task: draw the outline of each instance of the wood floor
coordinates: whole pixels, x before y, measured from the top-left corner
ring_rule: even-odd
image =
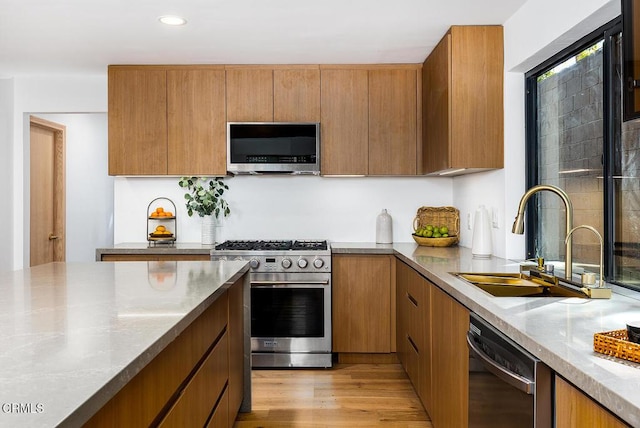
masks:
[[[252,370],[252,412],[238,415],[234,428],[283,427],[373,427],[377,426],[396,427],[432,427],[431,423],[400,364],[338,364],[331,369],[297,370]]]

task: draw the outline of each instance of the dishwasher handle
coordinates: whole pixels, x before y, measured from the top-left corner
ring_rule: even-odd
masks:
[[[481,361],[487,370],[508,384],[525,393],[531,396],[534,392],[535,382],[510,371],[496,362],[484,353],[474,342],[472,332],[467,332],[467,344],[470,352]]]

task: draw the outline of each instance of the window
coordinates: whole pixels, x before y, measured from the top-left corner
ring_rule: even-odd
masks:
[[[640,121],[622,122],[622,42],[621,20],[617,19],[608,24],[529,72],[526,76],[527,100],[527,185],[546,184],[556,185],[566,191],[573,204],[574,226],[586,224],[594,227],[604,238],[605,279],[610,282],[640,289],[640,183],[637,178],[640,164]],[[527,257],[543,257],[547,260],[564,260],[565,214],[561,199],[549,192],[539,192],[531,199],[527,208]],[[577,230],[573,235],[573,252],[574,274],[583,270],[598,273],[600,246],[596,235],[586,230]]]

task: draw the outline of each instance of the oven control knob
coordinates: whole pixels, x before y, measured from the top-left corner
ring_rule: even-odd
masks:
[[[260,264],[258,260],[256,259],[251,259],[249,263],[249,264],[252,269],[256,269],[259,265]]]
[[[321,259],[318,258],[314,260],[313,264],[315,268],[320,269],[324,265],[324,261]]]
[[[289,269],[292,265],[292,261],[288,258],[284,258],[281,263],[282,267],[286,269]]]
[[[297,263],[300,268],[306,268],[308,264],[307,260],[303,258],[300,258]]]

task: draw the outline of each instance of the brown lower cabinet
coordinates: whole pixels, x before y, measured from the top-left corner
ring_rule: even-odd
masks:
[[[102,254],[99,261],[177,261],[208,261],[212,259],[209,254]]]
[[[403,262],[398,261],[396,266],[397,314],[397,350],[398,356],[435,427],[466,427],[468,423],[468,352],[465,339],[469,326],[469,310]]]
[[[223,294],[172,342],[132,379],[86,423],[87,427],[161,426],[166,427],[203,426],[232,427],[240,407],[244,381],[242,367],[237,366],[244,360],[243,349],[243,294],[244,276]]]
[[[332,260],[332,352],[343,353],[386,353],[395,352],[395,301],[394,279],[392,272],[396,257],[388,255],[333,255]]]
[[[619,428],[630,427],[585,394],[562,378],[556,374],[555,381],[555,406],[556,428],[578,428],[587,427],[610,428]]]

